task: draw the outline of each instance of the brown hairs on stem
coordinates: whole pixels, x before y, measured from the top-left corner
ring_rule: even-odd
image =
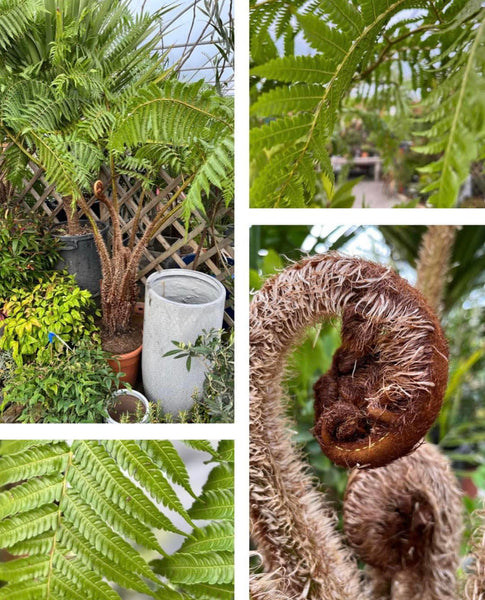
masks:
[[[368,261],[331,254],[301,263],[301,268],[312,267],[315,271],[313,278],[328,312],[342,318],[342,344],[335,354],[331,367],[315,384],[315,434],[323,451],[337,464],[347,467],[357,466],[372,467],[382,466],[411,451],[428,430],[439,412],[447,381],[447,345],[439,322],[421,294],[398,275],[389,269]]]
[[[370,470],[355,470],[350,474],[344,501],[344,530],[349,543],[360,558],[373,568],[368,571],[374,590],[379,590],[379,595],[397,600],[454,600],[457,596],[455,573],[459,562],[459,549],[462,530],[461,519],[462,508],[460,491],[447,459],[432,445],[424,443],[412,453],[382,468]]]

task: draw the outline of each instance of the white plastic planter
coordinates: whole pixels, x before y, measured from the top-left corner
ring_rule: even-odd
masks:
[[[147,400],[144,395],[139,392],[135,390],[130,390],[122,388],[117,390],[112,394],[114,398],[120,396],[129,396],[133,398],[137,401],[143,406],[144,410],[144,415],[140,423],[146,423],[150,422],[150,406]],[[113,418],[108,414],[108,416],[105,420],[106,423],[115,424],[120,422]]]
[[[226,290],[220,282],[212,277],[202,273],[180,269],[170,269],[150,275],[146,283],[143,337],[142,370],[144,391],[150,401],[161,403],[164,412],[176,414],[191,407],[193,403],[194,395],[201,396],[207,366],[199,359],[193,359],[190,371],[187,371],[185,358],[177,359],[171,356],[164,357],[165,353],[176,348],[171,341],[193,343],[203,331],[222,328]]]

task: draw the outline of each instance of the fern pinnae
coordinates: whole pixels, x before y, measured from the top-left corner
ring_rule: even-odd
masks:
[[[352,27],[339,31],[335,28],[330,28],[322,19],[310,14],[300,15],[298,19],[306,38],[317,50],[325,52],[331,47],[335,55],[333,74],[322,90],[321,95],[312,112],[311,120],[302,138],[298,143],[298,152],[285,157],[277,165],[275,156],[270,157],[270,164],[274,163],[275,179],[279,181],[271,196],[271,201],[275,207],[286,204],[293,204],[292,200],[299,204],[303,199],[304,186],[301,180],[301,167],[309,162],[329,164],[328,152],[321,143],[313,144],[314,137],[323,123],[327,139],[333,127],[336,113],[342,98],[352,81],[356,68],[378,35],[393,15],[405,8],[421,7],[425,3],[421,0],[397,0],[391,3],[379,1],[368,0],[362,4],[361,11],[362,19],[354,20]],[[340,26],[342,17],[348,22],[349,14],[343,15],[332,5],[333,16]],[[253,184],[252,193],[262,196],[257,190],[263,180],[259,176]],[[330,169],[326,176],[333,178],[333,173]],[[358,32],[355,28],[357,24],[361,27]],[[264,104],[264,93],[260,101]],[[290,195],[290,202],[284,196]],[[310,196],[313,190],[309,188]]]
[[[81,535],[107,558],[121,566],[128,565],[136,572],[149,578],[156,580],[147,564],[133,548],[122,538],[103,523],[94,510],[84,503],[78,494],[70,492],[64,498],[60,506],[64,517],[72,523],[76,523],[76,527]]]
[[[2,588],[1,587],[2,600],[46,600],[47,585],[44,583],[39,585],[36,582],[29,581],[25,582],[10,584]],[[83,600],[85,600],[84,596]]]
[[[140,446],[159,467],[163,467],[170,478],[173,482],[178,484],[194,498],[197,498],[190,485],[189,476],[185,465],[176,450],[172,442],[167,440],[143,440],[138,442]]]
[[[47,531],[55,529],[57,525],[58,511],[57,505],[53,504],[49,504],[30,511],[7,518],[0,523],[0,537],[3,547],[8,548],[22,540],[32,538]]]
[[[20,558],[10,561],[0,563],[0,579],[9,582],[13,582],[15,583],[33,578],[45,577],[48,572],[49,562],[48,558],[40,556],[28,556],[30,557]]]
[[[150,595],[150,589],[133,571],[131,562],[121,565],[109,558],[106,554],[98,552],[95,547],[84,538],[76,529],[73,525],[64,523],[59,534],[59,542],[66,547],[70,548],[84,562],[91,564],[101,576],[106,576],[109,580],[118,584],[123,587]]]
[[[161,514],[153,503],[132,482],[116,472],[116,463],[106,450],[95,442],[85,441],[73,442],[73,449],[76,453],[77,462],[84,468],[90,464],[95,464],[96,468],[94,472],[96,481],[103,486],[107,496],[117,503],[119,507],[140,520],[144,523],[153,527],[182,533],[172,525],[168,518]]]
[[[485,20],[482,20],[478,28],[472,33],[474,38],[469,50],[464,56],[460,54],[451,60],[456,66],[455,72],[442,87],[450,93],[449,97],[443,97],[441,87],[428,98],[427,104],[433,111],[428,120],[432,123],[424,133],[428,141],[424,146],[414,148],[415,151],[427,154],[441,152],[441,158],[425,166],[421,172],[435,174],[431,183],[424,188],[425,192],[432,192],[429,202],[439,207],[452,206],[456,201],[460,186],[468,175],[471,162],[479,157],[482,145],[485,139],[485,130],[483,126],[485,110],[479,91],[485,91],[482,76],[475,74],[478,67],[482,72],[485,65],[485,53],[483,47],[485,39]],[[450,88],[454,83],[457,88]]]
[[[117,463],[139,482],[156,500],[177,513],[185,519],[189,524],[193,524],[178,497],[160,470],[140,448],[134,441],[119,441],[111,440],[104,443],[105,447],[115,459]]]
[[[0,458],[0,486],[35,477],[56,473],[64,470],[68,460],[69,454],[69,450],[66,445],[60,444],[52,447],[44,446],[35,446],[22,453],[18,456],[5,455]]]
[[[55,569],[64,575],[77,590],[82,592],[91,600],[119,600],[119,596],[114,591],[101,577],[97,572],[87,567],[78,559],[67,558],[69,553],[66,548],[60,547],[53,554],[53,565]],[[55,591],[55,580],[52,578],[52,586]],[[49,594],[45,597],[49,600]]]
[[[71,486],[77,490],[82,496],[113,529],[147,548],[157,551],[163,554],[163,550],[159,544],[153,532],[143,523],[124,511],[119,511],[116,503],[106,497],[94,478],[91,474],[84,470],[79,469],[75,464],[69,470],[68,480]]]
[[[63,484],[63,476],[53,475],[37,479],[32,479],[5,491],[0,494],[0,520],[18,512],[24,512],[35,509],[43,505],[53,503],[59,500],[62,492]]]

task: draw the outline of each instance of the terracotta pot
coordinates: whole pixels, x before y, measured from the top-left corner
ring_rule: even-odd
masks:
[[[138,375],[142,348],[142,344],[138,348],[128,353],[116,356],[108,360],[108,363],[115,372],[121,372],[125,374],[120,380],[120,382],[126,382],[133,386],[135,385]]]

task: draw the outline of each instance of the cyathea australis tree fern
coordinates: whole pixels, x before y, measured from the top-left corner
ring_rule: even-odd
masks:
[[[254,123],[251,133],[252,171],[251,205],[255,207],[300,207],[313,205],[319,169],[328,178],[333,178],[328,146],[344,100],[367,88],[367,96],[396,83],[396,74],[401,81],[406,78],[430,115],[431,126],[427,135],[431,139],[424,152],[444,155],[430,171],[445,179],[443,183],[432,183],[428,191],[440,190],[430,198],[435,205],[449,206],[455,203],[459,185],[466,175],[471,161],[480,157],[483,149],[482,130],[485,101],[481,90],[483,86],[483,36],[480,25],[485,16],[481,3],[474,0],[440,0],[433,2],[418,0],[338,0],[302,2],[252,0],[251,45],[254,79],[252,112]],[[294,56],[294,38],[301,34],[312,49],[308,56]],[[457,142],[458,130],[465,134],[466,142]],[[276,42],[281,42],[285,52],[281,56]],[[478,108],[470,115],[471,105]],[[456,158],[457,149],[463,154]]]
[[[206,454],[214,465],[199,496],[193,492],[186,466],[170,441],[143,441],[3,442],[0,447],[0,545],[17,558],[0,564],[0,580],[7,582],[0,590],[2,600],[47,600],[120,600],[116,589],[134,590],[143,598],[174,600],[230,600],[233,596],[233,442],[221,441],[216,449],[207,441],[186,442],[193,448]],[[180,549],[168,556],[156,534],[157,530],[179,533],[185,538]],[[179,499],[174,483],[195,499],[187,511]],[[174,513],[183,519],[190,534],[181,532],[172,522]]]

